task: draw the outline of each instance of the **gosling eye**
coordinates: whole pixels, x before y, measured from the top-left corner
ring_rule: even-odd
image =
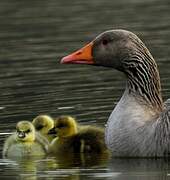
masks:
[[[40,125],[36,127],[37,130],[41,130],[44,126]]]
[[[66,126],[64,124],[60,124],[56,127],[59,128],[65,128]]]
[[[31,130],[29,129],[26,131],[24,132],[27,133],[31,132]]]

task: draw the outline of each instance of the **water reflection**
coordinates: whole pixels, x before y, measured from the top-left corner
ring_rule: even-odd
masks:
[[[11,160],[5,159],[1,160],[1,162],[0,166],[6,166],[10,171],[10,175],[6,172],[5,171],[4,176],[9,177],[14,176],[14,175],[24,179],[36,179],[40,177],[54,179],[58,178],[65,179],[79,179],[79,176],[84,175],[80,172],[83,171],[85,176],[85,170],[86,171],[95,172],[97,171],[101,171],[101,168],[106,166],[108,162],[108,157],[96,155],[87,156],[81,155],[79,156],[78,154],[73,156],[75,157],[68,157],[67,155],[63,157],[50,157],[42,159],[34,158],[27,158]],[[86,172],[86,176],[87,175],[89,174]]]
[[[2,175],[9,178],[14,177],[24,179],[37,179],[41,178],[46,179],[59,179],[70,180],[74,179],[75,180],[88,178],[91,179],[102,179],[104,178],[109,180],[112,179],[135,179],[139,177],[146,179],[160,179],[169,176],[169,169],[166,168],[170,165],[168,160],[160,159],[154,160],[156,159],[114,159],[110,160],[110,165],[107,165],[106,161],[98,164],[94,163],[94,159],[92,160],[94,165],[87,163],[89,164],[80,164],[79,160],[74,159],[74,163],[68,162],[66,159],[62,161],[54,157],[43,159],[34,159],[10,160],[6,159],[2,160],[0,166],[7,166],[8,170],[10,170],[10,174],[6,172]]]

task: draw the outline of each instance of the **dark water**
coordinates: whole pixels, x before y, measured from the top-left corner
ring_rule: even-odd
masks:
[[[17,121],[24,120],[32,120],[37,114],[49,114],[55,117],[62,114],[67,114],[75,116],[82,123],[104,125],[107,120],[110,113],[122,94],[124,87],[124,78],[122,74],[114,70],[103,68],[79,65],[60,65],[59,62],[62,57],[79,48],[91,40],[102,31],[115,28],[123,28],[134,32],[140,36],[151,51],[156,60],[159,65],[164,98],[170,97],[170,37],[170,4],[169,0],[121,0],[117,1],[109,0],[40,0],[24,0],[20,1],[16,0],[0,0],[0,91],[1,95],[0,104],[0,137],[1,151],[3,143],[5,137],[4,133],[13,131]],[[1,179],[69,179],[73,180],[86,179],[133,179],[166,179],[170,174],[170,164],[168,160],[160,159],[112,159],[108,160],[104,157],[82,157],[74,161],[66,159],[59,160],[55,158],[23,160],[21,161],[2,159],[0,161],[0,173]]]

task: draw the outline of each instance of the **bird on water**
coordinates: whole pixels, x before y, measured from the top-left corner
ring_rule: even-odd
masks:
[[[48,145],[49,145],[47,140],[37,132],[36,132],[34,127],[32,123],[28,121],[19,121],[16,126],[16,132],[15,132],[6,139],[3,148],[3,157],[6,158],[14,158],[32,157],[39,156],[44,157],[46,154],[48,149]]]
[[[126,75],[126,87],[124,92],[118,103],[112,112],[107,122],[105,133],[105,141],[108,147],[112,151],[112,155],[116,157],[160,157],[169,156],[170,150],[170,106],[168,100],[163,103],[161,92],[161,86],[159,73],[157,65],[153,57],[145,45],[134,33],[124,30],[117,29],[119,30],[112,30],[106,31],[101,34],[91,42],[79,50],[65,57],[61,61],[61,63],[87,64],[112,68],[120,71]]]
[[[55,155],[64,154],[68,154],[68,153],[72,154],[76,153],[93,154],[104,154],[104,153],[109,155],[109,153],[104,142],[104,129],[100,127],[95,126],[79,125],[76,120],[76,119],[70,116],[60,116],[54,120],[54,128],[52,128],[49,132],[49,134],[56,134],[56,138],[51,142],[49,149],[49,154],[57,154]]]

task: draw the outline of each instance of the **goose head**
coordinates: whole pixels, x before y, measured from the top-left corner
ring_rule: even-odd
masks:
[[[128,93],[133,95],[139,99],[143,104],[147,104],[152,109],[159,112],[162,111],[163,107],[161,92],[160,78],[156,63],[151,54],[142,41],[133,33],[129,31],[123,30],[117,29],[119,30],[110,30],[104,32],[98,36],[91,42],[84,47],[77,51],[61,59],[61,63],[86,64],[100,66],[108,67],[116,69],[122,72],[126,75],[127,79],[127,87],[126,89]]]

